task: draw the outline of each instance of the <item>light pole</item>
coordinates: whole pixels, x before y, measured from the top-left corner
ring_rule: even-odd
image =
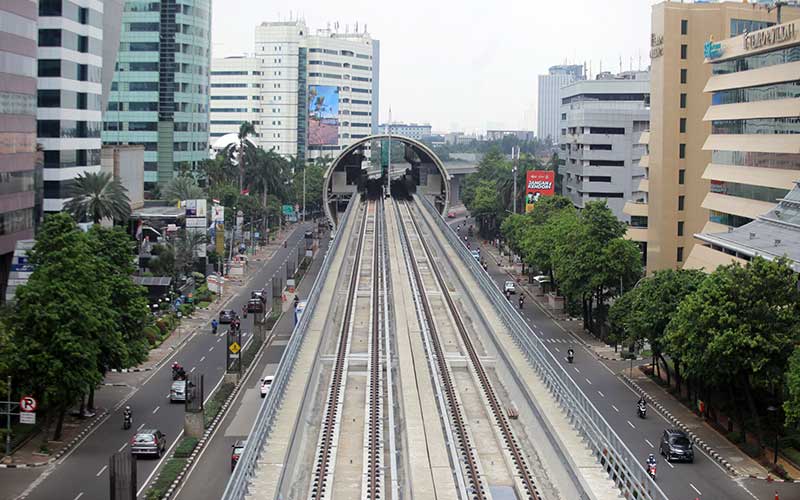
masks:
[[[772,405],[766,408],[769,413],[773,418],[775,422],[775,434],[774,457],[773,464],[777,465],[778,461],[779,435],[779,423],[777,418],[778,414],[778,408]]]
[[[305,223],[306,221],[306,175],[307,163],[304,162],[303,169],[303,184],[302,203],[303,211],[302,218],[302,222]]]
[[[513,192],[512,196],[513,200],[513,213],[516,214],[517,212],[517,177],[518,165],[520,150],[518,146],[516,147],[512,147],[512,151],[511,153],[513,165],[512,169],[513,179]]]

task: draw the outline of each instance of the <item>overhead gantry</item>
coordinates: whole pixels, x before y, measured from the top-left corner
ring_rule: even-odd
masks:
[[[384,134],[377,134],[360,139],[345,149],[328,168],[323,178],[323,205],[327,216],[334,228],[338,222],[338,214],[345,209],[354,193],[361,192],[365,197],[387,195],[406,199],[415,193],[427,197],[442,215],[446,214],[450,201],[450,177],[443,163],[429,147],[420,141],[404,136]],[[402,156],[393,158],[389,151],[392,143],[400,143],[402,147]]]

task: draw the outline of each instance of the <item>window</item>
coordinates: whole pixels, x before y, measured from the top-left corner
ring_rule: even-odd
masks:
[[[678,178],[679,185],[684,185],[685,183],[685,169],[680,169],[679,172],[679,180]]]
[[[680,145],[679,143],[679,159],[685,159],[686,151],[686,144],[681,143]]]
[[[41,108],[60,107],[60,90],[43,90],[39,89],[38,92],[37,106]]]
[[[677,226],[677,236],[684,236],[684,221],[678,221]]]
[[[677,250],[677,261],[679,262],[683,262],[684,248],[682,247],[678,247]]]
[[[567,119],[567,115],[566,113],[562,113],[561,116],[561,120],[565,120]]]
[[[39,29],[39,47],[61,47],[61,29]]]
[[[38,59],[38,77],[57,77],[61,76],[61,60],[57,59]]]
[[[681,22],[681,35],[687,35],[688,33],[688,20],[684,19],[682,19]]]
[[[687,82],[687,69],[683,68],[680,71],[680,83],[682,84],[686,84]]]
[[[678,195],[678,209],[679,211],[683,211],[684,210],[685,202],[685,197],[684,195],[680,195],[679,197]]]
[[[142,51],[143,52],[158,52],[159,48],[159,42],[131,42],[129,45],[129,51],[134,52]]]
[[[680,108],[685,110],[686,106],[687,94],[685,93],[681,93],[680,96]]]
[[[683,60],[687,59],[688,46],[685,44],[681,44],[680,53],[681,59],[683,59]]]
[[[686,118],[680,118],[679,125],[679,132],[681,133],[685,133],[686,131]]]

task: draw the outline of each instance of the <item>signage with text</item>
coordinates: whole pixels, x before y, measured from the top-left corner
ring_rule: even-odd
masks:
[[[795,39],[796,35],[795,23],[781,25],[775,26],[750,33],[745,34],[743,38],[744,50],[752,50],[767,46],[774,45]]]
[[[535,204],[541,196],[553,196],[555,193],[555,171],[545,171],[537,170],[527,172],[526,181],[526,212],[531,212],[534,208]]]

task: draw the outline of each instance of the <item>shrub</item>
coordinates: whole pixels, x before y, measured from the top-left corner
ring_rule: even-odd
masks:
[[[158,327],[154,326],[148,326],[143,329],[143,332],[148,342],[151,346],[155,346],[159,340],[161,331]]]
[[[159,331],[161,336],[165,335],[169,329],[168,322],[165,318],[162,317],[157,320],[155,324]]]
[[[183,437],[176,447],[174,453],[174,458],[188,458],[196,446],[199,440],[194,437]]]
[[[163,468],[156,481],[154,481],[151,487],[146,494],[146,500],[157,500],[161,499],[183,468],[186,463],[186,459],[182,458],[172,458],[167,460]]]

